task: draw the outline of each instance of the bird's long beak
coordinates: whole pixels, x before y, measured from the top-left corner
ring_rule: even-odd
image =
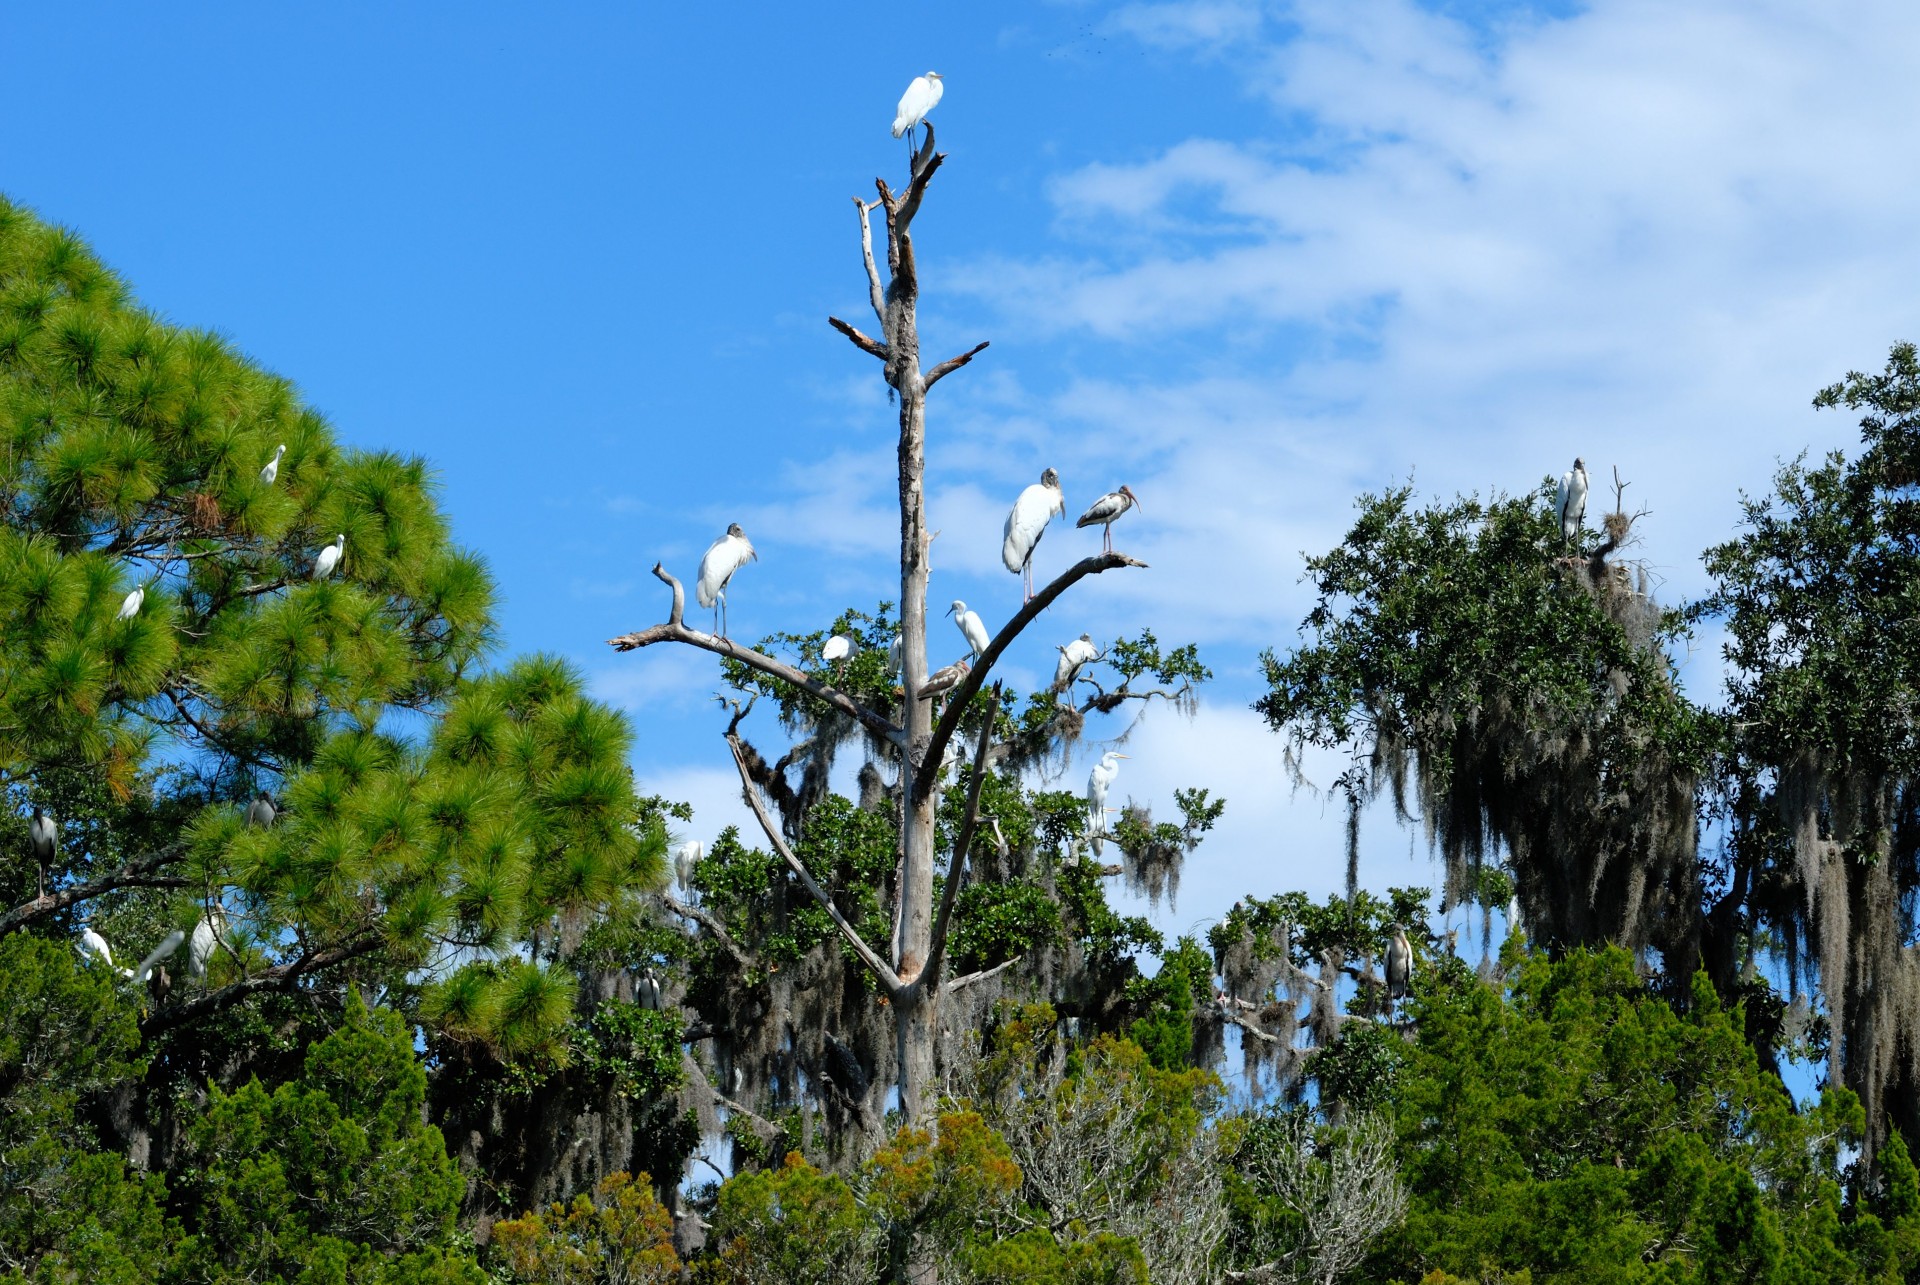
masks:
[[[950,606],[947,612],[942,613],[946,615],[951,615],[955,614],[955,607]]]
[[[1116,753],[1116,757],[1124,758],[1129,758],[1130,756],[1124,754],[1120,754]]]

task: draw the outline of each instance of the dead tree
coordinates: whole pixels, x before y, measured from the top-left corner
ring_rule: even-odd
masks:
[[[706,649],[789,684],[855,721],[867,735],[893,747],[902,764],[899,888],[891,941],[882,949],[864,940],[789,846],[754,785],[735,719],[725,732],[749,803],[769,841],[880,985],[895,1018],[899,1098],[909,1119],[923,1115],[934,1072],[940,996],[974,980],[969,977],[942,980],[947,932],[979,814],[979,795],[1000,696],[996,688],[973,762],[972,784],[942,900],[934,905],[937,778],[947,746],[1004,650],[1060,595],[1085,576],[1143,563],[1114,552],[1082,559],[1036,594],[1007,624],[950,695],[937,718],[934,702],[913,698],[927,681],[926,620],[928,534],[924,482],[927,393],[987,347],[986,342],[922,370],[917,325],[918,280],[911,227],[945,154],[936,152],[930,124],[923,145],[912,158],[909,184],[898,194],[879,178],[874,201],[855,200],[869,300],[879,326],[878,339],[837,317],[828,322],[862,351],[879,360],[898,405],[898,491],[900,515],[900,622],[904,691],[902,723],[812,676],[741,644],[690,628],[683,623],[684,593],[678,581],[657,565],[653,572],[673,590],[669,622],[609,640],[620,651],[671,641]],[[871,213],[884,214],[887,277],[883,281],[874,252]]]

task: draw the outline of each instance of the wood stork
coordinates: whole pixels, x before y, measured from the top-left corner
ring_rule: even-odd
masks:
[[[903,666],[903,651],[904,645],[902,636],[896,634],[889,648],[888,659],[889,673],[897,678],[902,674]]]
[[[29,825],[30,849],[38,870],[39,882],[38,898],[46,897],[46,878],[56,856],[58,837],[58,824],[50,817],[46,816],[40,807],[35,805]]]
[[[344,554],[345,534],[337,534],[335,541],[321,550],[315,562],[312,573],[312,580],[319,581],[329,578],[339,566]]]
[[[685,892],[691,891],[695,865],[704,857],[704,846],[699,840],[690,840],[678,846],[674,852],[674,868],[678,885]]]
[[[923,122],[932,109],[939,103],[944,91],[943,78],[940,73],[930,71],[913,79],[899,101],[892,127],[892,136],[898,139]]]
[[[1119,771],[1119,761],[1129,757],[1116,751],[1107,751],[1092,768],[1089,775],[1086,794],[1088,809],[1088,830],[1096,855],[1101,852],[1105,831],[1106,800],[1111,786]]]
[[[1065,518],[1065,503],[1057,472],[1050,467],[1043,471],[1039,483],[1027,487],[1020,494],[1006,520],[1003,543],[1003,563],[1008,571],[1023,575],[1023,602],[1032,600],[1031,558],[1049,520],[1055,514]]]
[[[143,606],[146,585],[142,585],[137,587],[126,596],[116,615],[116,621],[126,621],[136,616]]]
[[[1588,476],[1582,459],[1576,458],[1572,467],[1560,480],[1557,496],[1557,510],[1564,541],[1571,542],[1577,538],[1582,528],[1588,492]]]
[[[1076,521],[1077,529],[1100,524],[1103,528],[1103,551],[1112,552],[1111,525],[1123,514],[1140,503],[1128,486],[1123,484],[1117,490],[1100,496]]]
[[[219,934],[226,930],[226,921],[223,911],[217,906],[209,909],[193,929],[189,943],[189,964],[191,974],[195,980],[204,980],[208,965],[215,951]]]
[[[636,985],[636,1001],[639,1007],[651,1011],[657,1011],[662,1007],[663,989],[661,982],[653,968],[649,965],[643,971]]]
[[[1393,934],[1385,956],[1387,994],[1390,1001],[1405,996],[1408,992],[1413,960],[1411,948],[1403,926],[1397,923],[1389,925]]]
[[[277,811],[266,791],[261,790],[247,808],[245,815],[245,823],[248,828],[266,829],[273,825],[277,816]]]
[[[833,664],[844,660],[853,650],[852,640],[843,635],[836,634],[829,638],[822,648],[822,658],[825,663]]]
[[[1056,667],[1053,685],[1054,692],[1064,692],[1076,680],[1079,669],[1085,665],[1099,659],[1099,652],[1088,634],[1083,634],[1077,639],[1057,649],[1062,653]]]
[[[108,942],[89,925],[84,927],[77,944],[82,956],[91,959],[97,959],[111,969],[113,965],[112,954]]]
[[[279,466],[288,446],[284,444],[279,444],[273,457],[261,470],[259,475],[262,485],[271,486],[276,482]]]
[[[726,637],[726,590],[733,575],[748,562],[757,560],[757,554],[738,523],[732,523],[724,535],[711,544],[700,562],[695,593],[700,606],[716,610],[716,626],[720,637]]]
[[[931,674],[920,689],[918,695],[919,699],[928,700],[953,689],[963,680],[970,670],[969,662],[962,659]]]
[[[161,962],[175,953],[185,940],[186,934],[178,928],[170,932],[141,962],[129,975],[135,982],[150,982],[153,971],[160,966]]]
[[[954,616],[958,628],[967,642],[976,660],[982,656],[990,644],[991,639],[979,615],[967,607],[964,601],[955,599],[947,614]]]

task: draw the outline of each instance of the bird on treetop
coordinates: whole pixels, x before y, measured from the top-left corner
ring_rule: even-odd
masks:
[[[1065,501],[1055,469],[1046,468],[1039,482],[1025,488],[1018,497],[1006,520],[1003,543],[1003,563],[1007,570],[1023,576],[1023,602],[1032,601],[1031,558],[1052,515],[1066,516]]]
[[[757,554],[738,523],[732,523],[724,535],[710,545],[700,563],[696,585],[696,597],[700,606],[716,610],[716,628],[719,637],[726,637],[726,591],[733,575],[749,561],[757,561]]]
[[[943,79],[940,73],[929,71],[911,82],[899,101],[892,129],[892,136],[898,139],[923,122],[930,111],[939,103],[944,91]]]
[[[1571,542],[1577,538],[1583,525],[1588,489],[1588,476],[1582,459],[1576,457],[1572,469],[1562,476],[1558,489],[1556,507],[1564,541]]]

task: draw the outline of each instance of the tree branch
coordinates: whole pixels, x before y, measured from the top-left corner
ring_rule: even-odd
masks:
[[[923,976],[936,986],[951,917],[964,878],[968,856],[977,826],[981,793],[987,772],[986,763],[995,723],[1003,695],[1000,685],[996,683],[989,705],[987,716],[975,754],[963,821],[955,845],[942,898],[932,930]]]
[[[372,953],[381,946],[381,937],[370,928],[364,928],[346,942],[326,950],[308,950],[299,957],[228,985],[181,1005],[156,1009],[140,1026],[142,1036],[146,1039],[233,1006],[258,991],[277,988],[289,989],[307,974]]]
[[[957,728],[965,709],[984,683],[985,676],[1006,649],[1032,621],[1069,587],[1087,576],[1122,567],[1144,567],[1148,565],[1116,551],[1082,559],[1050,583],[1009,620],[952,693],[945,711],[933,730],[914,778],[914,797],[924,797],[931,789],[947,743]]]
[[[1016,956],[990,968],[961,976],[948,983],[944,990],[950,993],[989,979],[1004,971],[1024,959],[1024,955]]]
[[[989,346],[989,341],[984,341],[968,351],[938,364],[927,373],[924,380],[924,388],[929,389],[942,378],[969,363],[972,358]]]
[[[737,661],[798,688],[854,719],[869,731],[890,743],[903,744],[905,733],[888,720],[846,694],[793,667],[727,639],[692,629],[683,624],[684,591],[679,581],[656,562],[652,572],[673,590],[673,609],[669,622],[607,640],[617,651],[630,651],[665,641],[685,643]]]
[[[744,797],[776,851],[800,879],[812,897],[827,913],[850,946],[891,995],[898,992],[903,985],[899,976],[863,939],[783,839],[761,800],[748,768],[737,734],[730,730],[726,737],[741,777]]]
[[[40,897],[0,914],[0,936],[4,936],[32,922],[64,908],[123,887],[188,887],[189,880],[155,873],[185,856],[185,846],[176,844],[139,858],[95,880]]]
[[[879,275],[873,253],[870,211],[881,203],[877,201],[869,203],[856,196],[852,198],[857,208],[861,231],[861,242],[864,264],[869,286],[870,303],[883,330],[886,324],[884,297],[884,288]]]
[[[829,316],[829,324],[847,337],[859,348],[884,362],[889,359],[889,352],[886,345],[869,337],[855,327],[837,317]]]
[[[681,902],[670,894],[663,892],[658,894],[663,904],[673,913],[701,924],[742,969],[752,969],[755,965],[753,960],[738,946],[724,927],[712,915],[690,904]]]

